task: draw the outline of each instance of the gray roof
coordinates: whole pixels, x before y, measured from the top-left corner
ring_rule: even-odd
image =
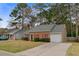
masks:
[[[17,32],[18,31],[20,30],[18,29],[9,29],[8,32],[9,34],[13,34]]]
[[[52,24],[48,25],[40,25],[30,29],[29,32],[60,32],[64,31],[64,25],[63,24],[61,25],[57,25]]]
[[[57,25],[53,28],[52,32],[64,32],[65,28],[64,26],[66,25]]]
[[[15,34],[21,32],[25,34],[29,34],[29,31],[25,29],[9,29],[8,32],[8,34]]]
[[[50,29],[52,29],[54,25],[53,24],[51,25],[40,25],[33,28],[31,28],[29,32],[47,32],[52,30]]]

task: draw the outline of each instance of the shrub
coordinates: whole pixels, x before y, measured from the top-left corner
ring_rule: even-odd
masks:
[[[36,38],[32,41],[37,42],[50,42],[50,39],[48,38]]]
[[[36,38],[32,41],[37,42],[39,41],[39,38]]]
[[[3,40],[8,40],[8,38],[4,39],[0,39],[0,41]]]
[[[24,40],[29,41],[28,37],[23,37],[22,40]]]
[[[74,36],[71,36],[71,32],[68,32],[67,35],[67,37],[72,37],[76,37],[76,32],[72,32],[72,35]]]
[[[50,39],[48,38],[42,38],[41,41],[46,42],[50,42]]]

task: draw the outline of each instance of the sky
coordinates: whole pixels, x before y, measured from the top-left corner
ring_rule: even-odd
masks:
[[[9,16],[12,10],[16,5],[16,3],[0,3],[0,18],[4,19],[1,21],[0,22],[0,27],[4,27],[3,28],[7,27],[8,23],[11,19],[11,17]]]

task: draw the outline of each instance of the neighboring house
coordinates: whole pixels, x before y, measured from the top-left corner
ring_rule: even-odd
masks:
[[[5,28],[0,28],[0,40],[8,40],[8,36],[7,29]]]
[[[1,34],[0,32],[0,40],[8,40],[9,36],[8,38],[8,34],[4,33],[6,34]]]
[[[15,40],[16,39],[22,39],[25,35],[25,30],[21,29],[10,29],[9,32],[9,39]]]
[[[30,40],[34,40],[36,38],[50,38],[50,41],[53,42],[59,42],[66,41],[65,37],[66,39],[66,29],[64,24],[57,25],[51,24],[49,25],[40,25],[36,27],[30,29],[29,32],[30,36],[29,37]]]

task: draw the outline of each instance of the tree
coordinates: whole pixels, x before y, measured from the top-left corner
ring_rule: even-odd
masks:
[[[79,30],[78,32],[79,29],[79,24],[78,26],[79,19],[78,21],[79,15],[78,16],[79,10],[79,4],[78,3],[75,3],[74,7],[75,5],[74,11],[75,9],[75,15],[76,19],[75,17],[76,25],[76,37],[77,41],[78,39]]]
[[[16,25],[19,25],[19,23],[21,24],[22,23],[18,22],[16,20],[13,20],[9,21],[10,28],[11,27],[15,26],[16,29],[20,28]]]
[[[18,3],[17,5],[13,10],[10,15],[13,19],[14,17],[14,21],[15,20],[21,21],[22,26],[22,30],[24,27],[24,19],[28,17],[29,17],[29,15],[32,11],[30,7],[29,9],[29,6],[25,3]]]
[[[58,22],[61,23],[62,22],[63,24],[63,21],[67,19],[67,18],[68,17],[63,15],[67,15],[68,11],[67,10],[67,6],[64,6],[68,4],[60,4],[56,3],[58,4],[36,4],[36,9],[41,11],[38,13],[37,14],[38,17],[42,18],[46,18],[49,23],[51,23],[53,21],[57,21],[58,19],[62,19],[61,20],[57,22],[58,24]]]
[[[40,19],[40,21],[43,21],[43,18],[48,18],[48,14],[49,16],[47,9],[49,8],[49,4],[47,3],[37,3],[39,4],[34,4],[33,7],[36,11],[37,12],[39,13],[36,13],[37,19]]]

